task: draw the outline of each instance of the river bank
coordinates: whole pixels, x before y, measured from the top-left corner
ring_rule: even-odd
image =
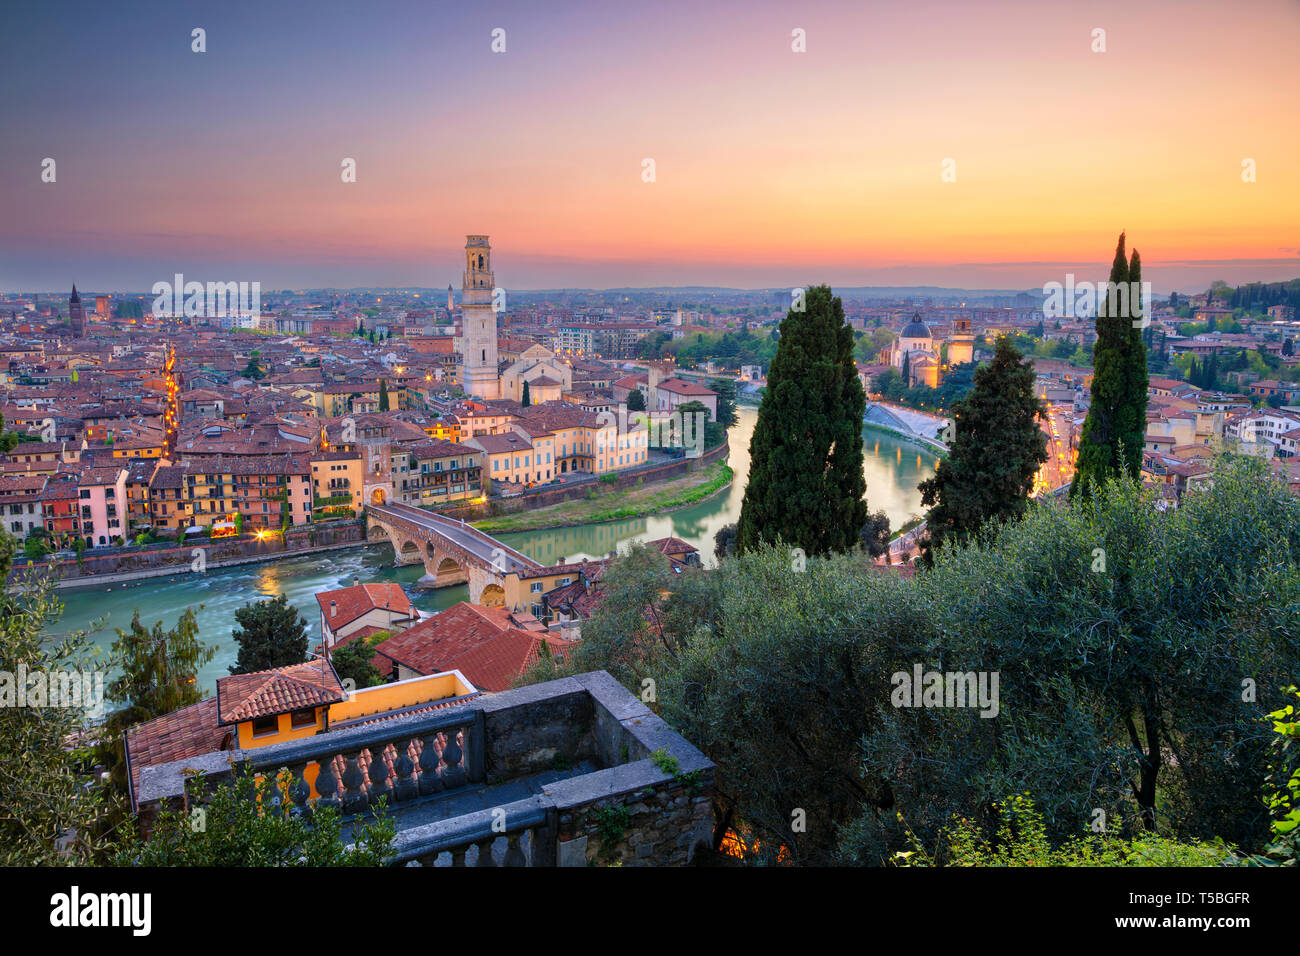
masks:
[[[950,449],[946,444],[928,438],[873,422],[864,422],[864,429],[882,432],[913,445],[923,448],[928,452],[942,455],[946,455]]]
[[[489,534],[547,530],[630,519],[669,513],[704,502],[730,488],[734,479],[734,471],[724,462],[716,462],[709,468],[651,486],[624,489],[602,488],[598,482],[587,498],[548,506],[519,514],[473,522],[475,527]]]
[[[359,521],[347,520],[292,528],[281,539],[278,535],[259,539],[254,535],[217,539],[200,537],[183,545],[150,545],[85,551],[80,558],[21,563],[16,561],[10,571],[9,581],[16,585],[52,572],[57,578],[56,588],[60,590],[82,588],[182,574],[186,575],[362,546],[366,543]]]

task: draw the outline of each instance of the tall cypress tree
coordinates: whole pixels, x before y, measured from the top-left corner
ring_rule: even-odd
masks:
[[[1142,319],[1151,319],[1141,315],[1141,269],[1139,252],[1133,250],[1128,271],[1129,292],[1125,371],[1120,438],[1123,462],[1126,473],[1136,476],[1140,474],[1146,430],[1146,414],[1149,398],[1149,375],[1145,340],[1143,336]]]
[[[780,335],[750,448],[751,467],[738,524],[737,547],[740,552],[779,539],[810,554],[849,550],[858,541],[867,519],[862,433],[865,396],[854,365],[852,329],[845,323],[842,303],[826,285],[807,289],[804,312],[790,311],[780,325]]]
[[[529,382],[525,380],[522,387],[521,405],[526,407],[531,405],[530,387]]]
[[[1044,403],[1034,395],[1035,372],[1006,336],[998,337],[992,361],[976,370],[971,391],[953,405],[955,436],[950,453],[940,462],[934,476],[919,485],[924,506],[933,506],[928,516],[929,550],[948,539],[965,539],[989,521],[1005,521],[1023,513],[1039,467],[1048,460],[1047,437],[1037,420],[1046,413]]]
[[[1134,327],[1136,304],[1127,293],[1119,294],[1118,287],[1129,288],[1130,266],[1125,254],[1125,236],[1123,232],[1119,238],[1109,280],[1112,286],[1096,319],[1097,340],[1095,344],[1090,408],[1080,438],[1076,472],[1071,491],[1071,498],[1085,493],[1091,485],[1126,472],[1135,476],[1139,473],[1145,427],[1146,391],[1145,352],[1140,329]],[[1139,374],[1135,364],[1140,361],[1143,367]]]
[[[381,380],[378,398],[378,411],[389,411],[389,398],[385,380]]]

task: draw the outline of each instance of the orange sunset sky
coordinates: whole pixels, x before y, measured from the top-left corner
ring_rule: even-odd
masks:
[[[459,249],[467,232],[491,234],[500,282],[518,288],[684,285],[784,286],[822,280],[837,284],[1029,288],[1074,271],[1102,279],[1119,230],[1127,230],[1157,291],[1202,289],[1218,277],[1232,282],[1300,277],[1300,2],[1131,2],[1119,3],[826,3],[502,4],[460,10],[421,2],[321,3],[309,17],[296,5],[20,3],[0,45],[0,111],[9,119],[0,153],[0,288],[144,288],[179,271],[198,278],[259,280],[266,287],[459,284]],[[58,160],[57,183],[40,181],[42,158]],[[207,29],[207,52],[192,53],[190,29]],[[341,182],[342,158],[357,160],[357,183]],[[506,30],[506,53],[491,52],[492,29]],[[794,29],[806,31],[806,53],[791,51]],[[1106,52],[1092,52],[1094,28],[1106,30]],[[1256,182],[1242,182],[1242,160],[1255,160]],[[642,181],[642,159],[655,160],[655,182]],[[955,183],[941,180],[943,160],[954,160]]]

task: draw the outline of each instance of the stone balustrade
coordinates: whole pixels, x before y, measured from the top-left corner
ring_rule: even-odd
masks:
[[[697,845],[711,839],[713,763],[603,670],[484,696],[456,706],[382,720],[254,750],[218,752],[141,770],[140,813],[146,820],[162,806],[182,808],[204,799],[186,771],[202,769],[204,788],[216,787],[236,773],[249,772],[280,782],[273,800],[289,800],[294,812],[309,814],[323,804],[342,812],[347,832],[383,803],[397,824],[393,865],[549,866],[624,863],[631,865],[681,865],[689,862]]]

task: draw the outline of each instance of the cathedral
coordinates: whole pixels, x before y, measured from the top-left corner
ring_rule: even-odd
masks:
[[[522,401],[524,382],[529,383],[529,404],[559,400],[572,386],[572,367],[566,363],[557,360],[553,352],[540,345],[532,345],[518,355],[515,361],[503,363],[499,360],[497,314],[493,302],[494,284],[489,237],[484,235],[468,235],[465,248],[466,258],[462,297],[462,333],[455,345],[461,356],[460,384],[466,394],[484,400],[507,399]],[[453,309],[452,289],[448,288],[448,313]]]
[[[901,331],[898,338],[888,350],[888,363],[905,374],[906,386],[925,385],[934,388],[938,386],[940,375],[939,343],[917,312]]]
[[[910,322],[905,325],[895,342],[882,352],[882,359],[905,375],[907,387],[922,385],[937,388],[946,369],[973,361],[974,341],[969,318],[962,317],[954,320],[951,334],[947,342],[946,363],[942,361],[941,340],[935,337],[919,313],[915,313]]]

